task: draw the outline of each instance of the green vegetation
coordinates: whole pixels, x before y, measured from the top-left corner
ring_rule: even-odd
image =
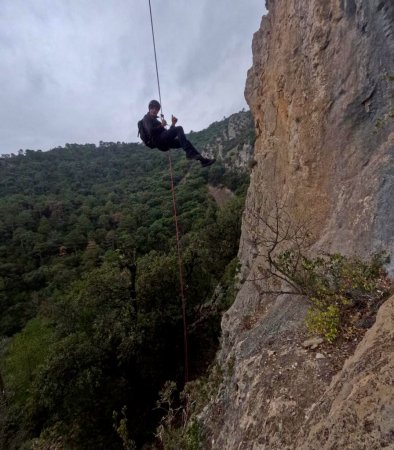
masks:
[[[386,74],[383,78],[383,80],[385,80],[389,82],[389,84],[388,88],[391,89],[390,96],[390,104],[391,102],[390,108],[383,116],[378,118],[375,123],[375,133],[379,130],[381,130],[385,128],[391,121],[394,117],[394,102],[393,104],[394,96],[394,91],[392,88],[392,84],[390,84],[394,82],[394,75],[390,74]]]
[[[191,132],[190,137],[194,144],[199,148],[205,148],[213,145],[217,142],[221,142],[223,146],[222,151],[225,156],[229,150],[233,149],[239,145],[243,145],[245,143],[254,143],[255,137],[255,133],[253,121],[250,111],[243,111],[236,114],[236,120],[232,120],[235,116],[231,116],[220,121],[212,123],[207,129],[199,132]],[[230,121],[234,132],[230,138],[229,133]]]
[[[220,385],[224,378],[224,374],[218,365],[213,365],[207,373],[207,374],[197,379],[186,384],[182,392],[178,392],[175,382],[167,382],[160,394],[160,399],[157,406],[165,412],[156,433],[157,445],[166,449],[204,450],[207,447],[204,445],[205,439],[203,426],[197,417],[208,403],[217,393]],[[153,445],[152,450],[158,447]]]
[[[312,333],[322,335],[327,342],[332,342],[338,337],[351,337],[353,331],[365,327],[362,323],[371,322],[379,306],[388,296],[391,290],[391,286],[384,269],[385,260],[382,254],[373,256],[369,261],[354,257],[347,257],[340,254],[319,254],[315,256],[308,256],[313,240],[308,227],[308,219],[297,219],[290,215],[288,205],[276,202],[265,204],[260,213],[252,217],[253,224],[248,225],[256,231],[251,242],[256,250],[261,262],[257,269],[259,274],[253,279],[245,280],[251,282],[258,280],[266,283],[263,293],[271,295],[285,294],[303,296],[307,298],[311,305],[306,320],[307,329]]]
[[[311,303],[306,319],[307,328],[311,333],[321,335],[328,342],[332,342],[339,336],[351,336],[357,327],[355,320],[362,322],[366,317],[373,316],[381,304],[389,295],[391,286],[383,268],[384,260],[382,255],[376,255],[368,262],[355,257],[351,258],[338,254],[326,254],[311,258],[301,255],[296,251],[286,251],[279,256],[276,263],[279,270],[298,290],[298,294],[305,295]]]
[[[0,354],[0,381],[5,384],[0,399],[0,448],[31,448],[115,449],[140,447],[151,440],[162,415],[154,406],[166,379],[173,379],[181,388],[183,377],[183,333],[172,204],[166,154],[134,144],[100,142],[100,146],[71,144],[46,152],[28,150],[0,160],[0,334],[3,338]],[[217,347],[221,313],[233,300],[241,217],[248,176],[224,168],[211,172],[186,159],[180,150],[172,153],[178,207],[187,301],[187,320],[190,325],[190,373],[192,378],[199,376],[211,361]],[[220,210],[209,196],[207,186],[211,182],[233,188],[237,195]],[[221,294],[219,300],[212,301],[214,291],[219,283]],[[192,134],[201,142],[209,142],[203,132]]]

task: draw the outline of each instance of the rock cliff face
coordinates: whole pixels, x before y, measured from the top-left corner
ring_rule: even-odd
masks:
[[[255,35],[253,44],[254,62],[247,79],[246,96],[255,119],[257,132],[256,159],[259,163],[253,175],[247,211],[257,209],[252,203],[274,195],[279,199],[285,198],[293,210],[302,209],[315,218],[314,223],[320,242],[330,249],[339,249],[343,252],[364,254],[378,248],[394,251],[393,221],[394,215],[393,177],[394,119],[394,3],[388,0],[348,1],[324,1],[283,0],[268,2],[269,15],[263,18],[261,29]]]
[[[361,449],[394,448],[394,392],[393,385],[394,363],[394,297],[391,297],[380,309],[375,325],[369,330],[357,348],[355,354],[346,361],[341,371],[335,376],[325,394],[317,401],[309,418],[305,423],[297,439],[297,448],[301,450],[338,448]]]
[[[250,172],[250,163],[253,157],[255,135],[254,131],[253,120],[250,111],[242,111],[232,115],[221,122],[222,126],[221,129],[215,129],[215,137],[203,150],[204,155],[215,158],[222,162],[226,168],[244,172]],[[207,130],[209,133],[210,128],[214,128],[216,124],[212,124]]]
[[[269,213],[279,204],[294,221],[306,221],[313,237],[312,250],[338,251],[344,254],[366,256],[375,251],[386,250],[392,255],[389,270],[394,275],[394,6],[393,0],[268,0],[268,12],[253,40],[253,65],[248,74],[245,93],[255,121],[257,137],[254,158],[257,163],[253,169],[245,209],[240,249],[243,283],[235,302],[222,320],[223,335],[219,361],[225,369],[226,376],[218,395],[205,410],[202,416],[211,447],[218,449],[357,449],[394,448],[392,319],[394,311],[393,299],[386,302],[375,325],[358,345],[354,355],[344,365],[328,351],[320,353],[302,348],[301,342],[306,338],[303,322],[306,306],[299,298],[288,295],[274,296],[265,294],[260,271],[262,252],[254,238],[260,227],[259,217]]]

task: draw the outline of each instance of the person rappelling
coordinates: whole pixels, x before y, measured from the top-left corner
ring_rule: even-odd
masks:
[[[200,161],[202,167],[207,167],[213,164],[216,160],[203,157],[186,137],[182,126],[175,126],[178,120],[175,116],[171,115],[171,125],[169,129],[166,129],[167,123],[163,116],[159,119],[158,115],[161,108],[160,103],[156,100],[151,100],[148,106],[148,112],[138,124],[139,134],[145,145],[151,148],[156,148],[162,151],[167,151],[172,148],[173,149],[182,148],[185,152],[188,159]]]

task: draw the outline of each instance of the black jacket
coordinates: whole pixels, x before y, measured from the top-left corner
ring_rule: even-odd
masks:
[[[146,130],[151,138],[152,142],[156,144],[161,133],[165,131],[165,129],[157,118],[152,117],[148,112],[143,118],[143,123]]]

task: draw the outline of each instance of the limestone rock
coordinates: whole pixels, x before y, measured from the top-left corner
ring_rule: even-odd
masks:
[[[375,325],[367,332],[363,340],[358,346],[354,355],[346,361],[342,370],[334,379],[322,398],[310,413],[310,419],[304,424],[302,432],[298,438],[297,449],[306,450],[317,448],[327,450],[334,448],[347,449],[394,449],[394,305],[394,295],[383,306],[379,312]]]
[[[379,316],[381,334],[376,323],[336,379],[331,381],[338,369],[332,358],[318,359],[301,345],[306,339],[303,322],[307,305],[302,298],[287,294],[269,295],[261,277],[263,248],[255,238],[261,230],[260,216],[269,214],[277,204],[285,205],[289,217],[307,222],[314,239],[311,251],[322,250],[351,255],[367,256],[376,251],[387,250],[392,256],[389,270],[394,274],[394,2],[390,0],[267,0],[268,15],[263,17],[260,29],[253,38],[253,65],[248,73],[245,94],[254,118],[257,138],[255,143],[254,164],[245,208],[239,254],[243,284],[233,305],[223,317],[221,349],[217,358],[224,368],[229,368],[218,397],[205,409],[201,419],[208,438],[207,448],[257,450],[334,448],[363,449],[385,448],[392,437],[393,399],[387,388],[393,385],[393,341],[389,331],[392,302],[386,304]],[[362,441],[362,428],[367,437]]]
[[[203,151],[204,156],[213,157],[222,162],[226,168],[243,172],[250,172],[250,163],[253,157],[254,149],[254,127],[250,111],[241,111],[228,117],[227,124],[220,133],[216,133],[215,140],[209,143]]]
[[[309,348],[313,350],[314,349],[324,342],[324,341],[322,338],[318,337],[313,337],[303,342],[302,345],[305,348]]]

